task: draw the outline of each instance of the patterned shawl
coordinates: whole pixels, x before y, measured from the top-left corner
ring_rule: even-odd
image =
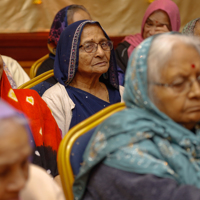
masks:
[[[59,40],[61,34],[64,29],[68,26],[67,17],[67,10],[68,10],[70,6],[67,6],[60,10],[56,15],[53,21],[50,31],[48,39],[48,47],[51,53],[55,55],[56,51],[57,44]]]
[[[103,31],[107,39],[110,40],[110,39],[105,32],[98,22],[89,20],[82,20],[74,23],[68,26],[62,33],[60,37],[60,39],[57,46],[55,59],[54,68],[54,75],[59,83],[66,86],[72,81],[78,68],[79,56],[79,47],[81,35],[83,29],[86,24],[97,24]],[[112,49],[110,57],[110,65],[108,71],[106,75],[101,77],[103,82],[107,82],[112,86],[117,89],[119,88],[118,78],[117,73],[117,67],[115,57],[114,50]]]
[[[127,108],[124,110],[115,114],[102,123],[97,129],[91,139],[84,153],[84,162],[76,179],[74,185],[74,195],[76,200],[81,199],[84,192],[91,169],[101,162],[111,167],[130,172],[141,174],[151,174],[165,178],[171,178],[175,180],[180,184],[192,185],[200,188],[200,130],[197,126],[195,134],[176,123],[163,113],[158,110],[150,100],[147,94],[147,89],[148,85],[147,78],[147,60],[148,54],[152,41],[156,36],[148,38],[136,48],[129,61],[126,76],[124,98]],[[177,34],[175,33],[166,33],[169,34]]]
[[[24,113],[30,122],[30,126],[36,147],[33,158],[33,163],[34,163],[46,169],[50,173],[54,176],[58,175],[57,166],[57,162],[56,160],[58,147],[61,140],[61,134],[57,124],[45,102],[44,102],[36,91],[28,89],[12,89],[5,72],[3,71],[2,77],[0,83],[0,98],[1,98],[11,105],[16,109],[22,113]]]
[[[189,35],[194,35],[194,30],[196,23],[200,18],[197,18],[191,21],[186,24],[182,31],[182,34]]]

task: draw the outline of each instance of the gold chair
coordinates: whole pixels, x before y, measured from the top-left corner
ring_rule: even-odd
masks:
[[[49,58],[49,54],[46,55],[39,59],[34,63],[33,64],[31,67],[30,72],[30,77],[31,79],[35,77],[38,69],[42,63],[42,62],[48,58]]]
[[[89,131],[97,126],[106,119],[113,114],[124,109],[125,107],[125,103],[117,103],[107,107],[81,122],[68,131],[68,132],[62,140],[59,147],[58,154],[58,168],[61,179],[62,184],[65,196],[67,200],[73,200],[73,193],[72,189],[74,181],[74,176],[70,161],[70,156],[73,145],[78,138]]]
[[[19,86],[18,89],[29,89],[40,83],[53,76],[54,76],[54,71],[52,70],[54,69],[50,70],[41,74],[38,76]]]

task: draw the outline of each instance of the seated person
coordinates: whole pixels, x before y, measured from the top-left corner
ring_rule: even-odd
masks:
[[[122,69],[124,73],[126,72],[127,62],[128,64],[128,59],[130,56],[133,50],[145,39],[155,34],[167,32],[172,31],[179,31],[180,25],[180,17],[179,10],[177,6],[173,1],[169,0],[156,0],[152,3],[151,3],[147,9],[143,18],[141,29],[141,33],[140,33],[133,35],[126,36],[122,43],[118,44],[118,45],[115,51],[118,66]]]
[[[6,103],[0,100],[0,160],[0,200],[5,200],[64,200],[63,193],[59,187],[51,177],[41,168],[29,163],[30,157],[32,152],[31,141],[30,143],[31,135],[28,126],[28,122],[23,115]]]
[[[69,25],[77,21],[87,19],[91,19],[91,17],[89,13],[85,7],[81,5],[72,4],[72,5],[66,7],[60,10],[56,15],[52,24],[50,31],[47,45],[50,52],[49,57],[49,58],[44,61],[38,69],[36,75],[39,75],[49,70],[52,70],[54,66],[54,62],[55,58],[57,44],[59,40],[61,34],[64,29]],[[54,78],[56,77],[53,77],[46,80],[46,81],[52,84],[58,83],[56,82],[58,81]]]
[[[12,58],[7,56],[1,55],[4,62],[8,68],[9,71],[12,76],[12,77],[16,84],[16,87],[18,87],[24,83],[30,80],[29,76],[27,74],[19,64],[17,61]]]
[[[124,99],[127,108],[117,113],[106,120],[97,128],[90,141],[84,153],[84,162],[76,179],[74,185],[74,199],[94,200],[120,200],[122,199],[131,200],[195,200],[200,199],[200,128],[199,124],[200,118],[200,41],[192,37],[185,36],[175,32],[153,36],[147,39],[136,48],[130,58],[128,67],[124,93]]]
[[[37,164],[47,170],[54,177],[58,175],[57,164],[56,160],[58,147],[61,140],[61,134],[57,124],[51,113],[50,109],[48,108],[46,104],[36,92],[32,90],[28,89],[12,89],[7,77],[3,69],[3,61],[0,55],[0,98],[4,100],[15,108],[24,113],[28,117],[30,121],[30,125],[34,140],[33,141],[36,146],[34,153],[37,156],[34,156],[33,163]]]
[[[183,29],[182,34],[189,35],[193,35],[199,37],[200,37],[200,18],[197,18],[187,23]]]
[[[56,49],[56,53],[54,69],[54,74],[59,83],[56,84],[47,90],[42,97],[45,100],[57,122],[59,127],[62,131],[63,136],[67,133],[70,128],[97,112],[110,105],[121,101],[121,97],[120,90],[122,93],[123,87],[118,85],[118,81],[117,70],[112,41],[111,41],[98,22],[87,20],[82,20],[69,25],[62,33]]]

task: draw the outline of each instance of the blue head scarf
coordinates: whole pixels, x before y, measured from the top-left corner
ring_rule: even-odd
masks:
[[[54,67],[54,75],[59,83],[66,86],[72,81],[78,68],[79,54],[79,49],[81,34],[83,29],[86,24],[97,24],[103,31],[107,39],[110,40],[109,38],[103,29],[100,25],[99,22],[88,20],[82,20],[74,23],[65,28],[61,35],[57,46]],[[119,86],[117,72],[117,67],[114,52],[114,50],[111,51],[110,60],[110,65],[108,71],[106,75],[101,77],[103,82],[108,83],[115,88],[118,89]]]
[[[180,184],[184,184],[193,185],[200,188],[200,131],[198,126],[196,129],[196,135],[175,122],[163,113],[158,110],[149,99],[147,91],[148,87],[147,80],[147,58],[150,47],[154,38],[159,36],[155,36],[147,39],[143,42],[135,49],[130,58],[126,75],[125,86],[124,99],[127,109],[115,114],[108,119],[97,128],[96,132],[92,137],[88,145],[84,154],[84,162],[79,174],[76,178],[74,185],[74,191],[75,199],[81,199],[84,192],[90,171],[100,162],[117,169],[140,174],[151,174],[165,178],[171,178],[175,180]]]
[[[11,117],[15,117],[23,119],[26,123],[24,125],[27,131],[27,132],[29,139],[30,145],[33,147],[35,147],[35,143],[29,126],[28,124],[28,120],[26,120],[25,116],[14,108],[12,107],[4,101],[1,98],[0,101],[0,120],[3,119],[9,118]],[[30,159],[32,159],[31,157]]]

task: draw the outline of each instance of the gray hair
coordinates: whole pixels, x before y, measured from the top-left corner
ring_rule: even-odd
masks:
[[[71,23],[73,23],[73,17],[75,12],[79,10],[82,10],[86,12],[90,17],[91,18],[90,14],[86,8],[82,5],[73,4],[71,5],[70,5],[67,11],[67,19],[68,25]]]
[[[178,44],[182,43],[186,45],[194,47],[200,55],[200,41],[197,37],[193,36],[189,36],[178,34],[162,34],[160,35],[159,35],[154,39],[150,48],[147,61],[148,67],[148,75],[153,75],[157,74],[158,76],[158,71],[162,69],[167,63],[170,59],[173,53],[173,47]]]

